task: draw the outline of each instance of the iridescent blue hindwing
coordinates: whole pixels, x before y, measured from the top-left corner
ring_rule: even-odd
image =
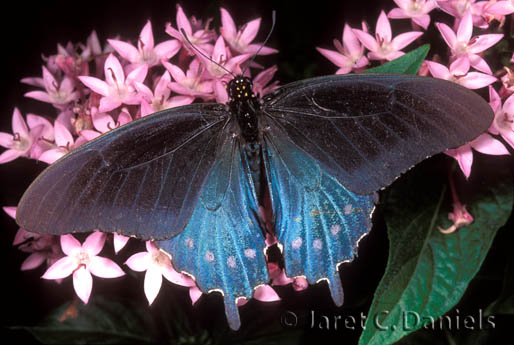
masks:
[[[358,195],[348,190],[334,177],[325,172],[316,161],[301,150],[280,133],[270,133],[265,135],[267,154],[265,161],[271,188],[272,201],[275,218],[275,233],[283,249],[286,274],[291,277],[304,275],[311,284],[327,279],[333,300],[339,307],[343,302],[343,293],[337,266],[342,262],[349,261],[354,257],[359,239],[371,229],[371,217],[374,207],[375,194],[367,195]]]
[[[173,263],[177,270],[186,272],[195,277],[198,287],[205,292],[216,290],[222,292],[224,300],[227,318],[232,329],[239,329],[240,321],[236,301],[238,297],[252,298],[255,286],[268,283],[269,279],[264,253],[265,243],[258,217],[258,210],[253,183],[248,173],[247,162],[237,140],[230,138],[223,146],[218,159],[213,167],[189,222],[184,231],[172,239],[159,242],[160,247],[171,254]]]

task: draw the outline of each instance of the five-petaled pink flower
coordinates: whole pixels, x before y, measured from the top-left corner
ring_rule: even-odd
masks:
[[[491,87],[489,89],[490,100],[490,104],[492,108],[495,113],[495,118],[489,130],[492,134],[499,135],[514,149],[514,95],[512,95],[506,100],[502,106],[500,97],[496,91]]]
[[[329,50],[317,47],[316,49],[339,68],[336,72],[336,74],[345,74],[349,73],[353,70],[358,70],[364,67],[369,63],[368,59],[364,56],[364,49],[351,27],[345,23],[342,40],[342,43],[334,39],[334,45],[338,51]]]
[[[203,72],[204,71],[201,64],[198,59],[193,59],[190,64],[186,73],[184,73],[180,67],[167,62],[163,62],[164,67],[167,69],[174,81],[168,84],[168,88],[172,91],[182,95],[202,98],[205,100],[213,98],[213,91],[212,82],[202,78]]]
[[[167,60],[174,56],[180,50],[180,42],[176,40],[168,40],[155,46],[151,23],[149,19],[141,31],[137,45],[137,48],[130,43],[114,39],[108,39],[109,44],[120,54],[120,56],[129,61],[135,67],[145,64],[148,68],[156,65],[160,63],[161,59]]]
[[[29,156],[34,143],[41,136],[45,129],[43,125],[39,125],[29,130],[25,121],[19,110],[15,107],[12,117],[12,128],[13,134],[11,134],[0,132],[0,146],[7,148],[0,156],[0,164],[9,162],[21,156],[25,157]]]
[[[464,56],[470,61],[471,66],[480,71],[485,73],[492,74],[492,72],[486,61],[479,54],[492,46],[502,39],[503,34],[486,34],[472,37],[473,26],[471,14],[469,11],[462,19],[458,27],[457,32],[455,32],[447,25],[443,23],[435,23],[445,41],[450,48],[453,58]]]
[[[469,61],[464,55],[451,63],[449,68],[436,62],[430,61],[425,61],[425,62],[429,69],[431,74],[436,78],[448,80],[459,84],[470,89],[478,89],[489,85],[498,80],[497,78],[488,74],[476,72],[469,72],[470,66]]]
[[[430,16],[428,13],[432,11],[436,6],[436,0],[394,0],[394,1],[398,7],[393,9],[388,13],[388,17],[394,19],[399,19],[410,18],[412,21],[426,30],[430,22]]]
[[[189,104],[194,101],[194,97],[192,96],[181,95],[170,97],[171,91],[168,86],[171,81],[170,75],[168,71],[165,71],[155,86],[155,91],[153,91],[143,83],[135,82],[135,86],[141,97],[141,116],[145,116],[159,111],[175,107]]]
[[[51,164],[53,163],[72,150],[86,142],[81,136],[75,141],[72,135],[66,127],[58,121],[55,121],[54,124],[55,147],[45,151],[39,155],[38,160]]]
[[[353,30],[357,37],[370,52],[368,54],[368,58],[372,60],[393,60],[405,54],[401,50],[423,34],[421,31],[415,31],[407,32],[399,35],[393,38],[392,35],[390,23],[384,11],[382,11],[379,16],[377,23],[374,37],[362,30],[354,29]]]
[[[251,43],[255,38],[259,30],[261,19],[259,18],[253,20],[247,23],[239,30],[237,30],[235,23],[228,11],[221,7],[221,13],[222,27],[219,29],[223,37],[232,49],[238,54],[256,54],[258,50],[258,55],[266,55],[276,53],[278,50],[264,46],[260,43]]]
[[[180,5],[177,5],[177,14],[176,16],[177,30],[169,23],[166,24],[166,33],[178,40],[182,45],[188,51],[190,55],[194,55],[194,52],[180,30],[183,30],[191,43],[197,48],[210,53],[212,49],[212,44],[210,43],[216,36],[214,32],[206,28],[197,30],[193,33],[193,28],[191,24]]]
[[[61,108],[79,97],[78,92],[74,90],[75,88],[73,81],[68,77],[64,77],[59,83],[45,66],[42,67],[43,73],[43,85],[46,91],[31,91],[26,93],[25,96],[31,98],[44,102],[52,104],[58,108]]]
[[[61,246],[63,251],[66,256],[60,259],[51,266],[44,274],[41,278],[48,279],[61,279],[73,274],[73,283],[76,294],[84,303],[88,302],[92,289],[92,275],[104,278],[114,278],[122,276],[126,273],[112,260],[98,256],[104,245],[106,237],[106,233],[97,232],[93,232],[82,244],[70,234],[61,236]]]
[[[456,18],[455,24],[458,25],[460,21],[467,13],[471,14],[473,25],[484,29],[488,27],[489,24],[486,18],[486,8],[490,5],[489,1],[464,0],[438,0],[437,4],[439,8]]]
[[[79,79],[88,87],[95,92],[103,96],[100,100],[100,105],[98,110],[101,112],[106,112],[114,109],[118,107],[122,104],[139,104],[139,98],[133,84],[135,82],[143,82],[148,72],[148,68],[146,64],[141,65],[130,72],[126,79],[124,71],[118,59],[111,53],[106,60],[104,69],[106,81],[101,80],[97,78],[89,76],[80,76]]]
[[[472,141],[458,148],[445,151],[445,153],[456,159],[462,171],[467,178],[469,178],[473,161],[473,155],[472,148],[479,152],[490,155],[508,155],[509,153],[503,144],[498,140],[492,137],[490,134],[484,133]]]
[[[162,284],[162,278],[163,276],[169,281],[175,284],[193,288],[196,285],[193,279],[181,273],[176,272],[172,266],[170,257],[164,252],[157,248],[153,242],[147,240],[146,245],[147,252],[140,252],[133,255],[125,262],[132,270],[140,272],[146,271],[144,282],[144,290],[149,303],[151,305],[158,294]]]

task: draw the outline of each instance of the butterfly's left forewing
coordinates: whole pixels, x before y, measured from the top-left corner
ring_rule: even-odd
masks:
[[[144,239],[162,239],[169,238],[180,232],[187,223],[209,171],[216,160],[222,130],[229,118],[225,106],[217,104],[195,104],[163,111],[135,121],[106,133],[102,136],[76,149],[46,169],[32,184],[25,193],[17,209],[17,221],[20,226],[30,231],[45,234],[60,234],[91,231],[97,229],[107,232],[116,232]]]
[[[248,174],[248,165],[237,138],[227,135],[219,156],[208,177],[192,216],[184,231],[172,239],[160,242],[158,246],[171,254],[173,262],[177,270],[185,272],[195,277],[198,287],[205,292],[216,290],[222,292],[224,300],[227,318],[232,329],[239,329],[240,321],[236,302],[238,297],[251,298],[255,287],[261,284],[266,284],[269,280],[264,253],[265,243],[258,217],[258,208],[253,183]]]

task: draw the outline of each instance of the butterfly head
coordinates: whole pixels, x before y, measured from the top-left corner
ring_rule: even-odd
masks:
[[[253,98],[255,98],[255,94],[253,92],[252,86],[252,82],[250,78],[240,75],[238,75],[227,84],[227,88],[229,99],[232,102],[236,101],[241,101]]]

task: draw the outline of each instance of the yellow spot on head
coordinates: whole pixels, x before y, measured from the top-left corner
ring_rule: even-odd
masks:
[[[246,88],[245,84],[244,86],[243,84],[242,89],[245,90]]]
[[[238,87],[235,89],[238,91],[240,91],[240,88]]]
[[[237,97],[240,98],[241,98],[241,94],[238,94]]]
[[[246,97],[248,97],[248,93],[245,92],[244,95]]]

